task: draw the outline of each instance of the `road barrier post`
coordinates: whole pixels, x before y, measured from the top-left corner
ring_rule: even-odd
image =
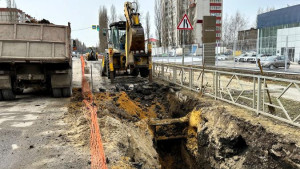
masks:
[[[258,84],[257,99],[257,114],[259,115],[260,114],[261,106],[261,92],[262,86],[261,81],[261,77],[258,77]]]

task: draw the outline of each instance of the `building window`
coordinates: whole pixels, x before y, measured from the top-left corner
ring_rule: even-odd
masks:
[[[211,3],[218,3],[222,2],[222,0],[210,0]]]
[[[221,10],[221,6],[211,6],[210,9],[213,10]]]
[[[220,20],[216,20],[217,25],[218,24],[221,24],[223,22]]]
[[[211,16],[221,17],[223,15],[220,13],[211,13]]]

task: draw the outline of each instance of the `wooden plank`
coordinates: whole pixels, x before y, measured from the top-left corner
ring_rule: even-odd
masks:
[[[159,120],[155,120],[151,119],[149,122],[149,125],[156,126],[165,125],[169,125],[181,123],[187,123],[189,119],[188,116],[185,116],[185,117],[173,119],[167,119]]]
[[[170,140],[179,139],[183,139],[188,137],[185,135],[179,135],[177,136],[172,136],[168,137],[164,136],[157,136],[155,139],[158,141]]]

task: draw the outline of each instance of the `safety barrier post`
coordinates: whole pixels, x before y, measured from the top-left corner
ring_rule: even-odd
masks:
[[[258,84],[257,99],[257,112],[258,116],[260,113],[259,113],[261,109],[261,92],[262,86],[261,81],[261,77],[258,77]]]
[[[193,87],[193,78],[194,80],[193,75],[193,70],[194,69],[190,68],[189,73],[189,86],[192,91]]]
[[[175,67],[173,67],[173,83],[176,84],[177,78],[177,68]]]

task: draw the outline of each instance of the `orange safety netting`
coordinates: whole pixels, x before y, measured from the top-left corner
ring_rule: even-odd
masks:
[[[81,56],[82,79],[82,92],[84,99],[83,103],[84,102],[86,106],[86,107],[89,111],[91,116],[91,123],[90,128],[91,132],[90,135],[90,141],[91,161],[91,168],[94,169],[107,169],[106,160],[103,147],[99,126],[97,118],[97,112],[98,110],[96,106],[94,106],[93,95],[89,86],[89,84],[85,78],[85,72],[84,70],[85,66],[85,62],[83,56]]]

